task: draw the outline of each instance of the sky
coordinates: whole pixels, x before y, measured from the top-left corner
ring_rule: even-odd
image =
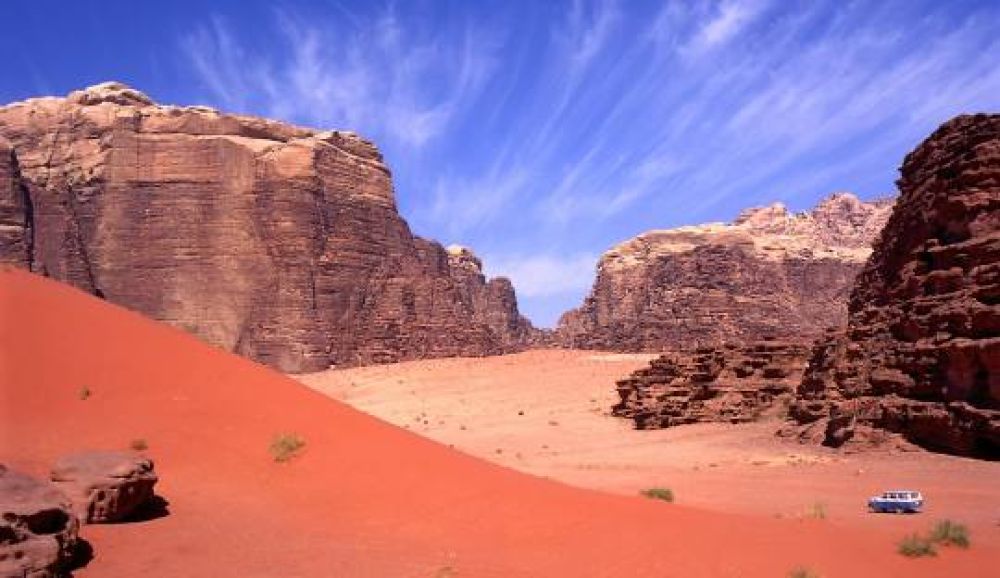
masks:
[[[890,195],[903,156],[945,120],[961,112],[1000,112],[1000,1],[922,0],[719,0],[652,2],[619,0],[383,1],[266,2],[251,0],[189,2],[6,0],[0,46],[6,67],[0,78],[0,103],[69,91],[106,80],[120,80],[167,104],[204,104],[228,111],[269,116],[308,126],[355,131],[377,143],[391,168],[400,212],[418,235],[471,247],[483,260],[488,274],[510,276],[522,311],[539,326],[552,326],[562,312],[579,304],[592,285],[597,258],[612,246],[646,230],[733,219],[743,208],[779,202],[803,211],[834,191],[852,191],[867,199]]]

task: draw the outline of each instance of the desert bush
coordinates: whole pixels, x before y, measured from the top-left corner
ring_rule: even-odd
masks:
[[[909,557],[913,557],[936,556],[933,542],[928,538],[915,534],[910,534],[901,541],[898,547],[898,552],[903,555]]]
[[[965,525],[946,519],[937,522],[931,532],[930,537],[930,541],[946,546],[956,546],[962,548],[968,548],[970,544],[969,533]]]
[[[805,566],[798,566],[788,573],[788,578],[820,578],[819,574]]]
[[[149,448],[146,439],[138,438],[131,441],[129,446],[131,450],[138,451],[144,451]]]
[[[825,520],[827,516],[826,507],[824,503],[820,502],[815,502],[812,506],[809,512],[808,511],[808,516],[812,518],[821,520]]]
[[[84,386],[79,389],[78,396],[80,400],[88,400],[92,393],[88,386]]]
[[[269,449],[271,454],[276,462],[285,462],[295,457],[305,444],[304,440],[296,434],[286,433],[276,435],[272,441]]]
[[[674,495],[671,489],[656,487],[643,490],[639,493],[647,498],[656,499],[668,502],[674,502]]]

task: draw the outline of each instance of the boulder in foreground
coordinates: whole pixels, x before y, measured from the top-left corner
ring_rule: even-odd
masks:
[[[153,498],[155,484],[158,480],[151,460],[132,453],[112,451],[90,451],[76,453],[60,458],[53,467],[51,475],[52,482],[69,496],[76,514],[82,523],[105,523],[125,520]]]
[[[79,524],[65,496],[51,484],[8,469],[0,464],[0,578],[46,578],[64,576],[74,558]]]

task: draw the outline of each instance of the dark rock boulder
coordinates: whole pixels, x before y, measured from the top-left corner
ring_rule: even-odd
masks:
[[[51,481],[70,498],[74,511],[82,523],[105,523],[125,520],[147,503],[154,497],[154,486],[158,480],[151,460],[132,453],[111,451],[89,451],[72,454],[59,459],[53,467],[51,474]]]
[[[0,464],[0,578],[44,578],[64,576],[73,561],[77,545],[78,521],[71,509],[68,499],[53,485],[20,473],[12,471]]]

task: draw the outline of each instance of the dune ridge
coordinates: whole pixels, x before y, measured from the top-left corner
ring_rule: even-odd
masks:
[[[0,272],[0,376],[3,394],[0,460],[38,475],[61,453],[85,447],[121,448],[138,436],[147,440],[162,480],[157,490],[169,503],[167,516],[133,524],[86,527],[83,535],[94,547],[95,557],[77,576],[746,576],[783,576],[796,565],[810,566],[825,576],[987,576],[992,549],[946,552],[936,559],[915,561],[900,557],[888,536],[847,529],[819,521],[792,521],[719,513],[578,489],[516,472],[467,456],[351,409],[262,366],[201,343],[192,336],[114,306],[72,288],[23,272]],[[274,434],[293,431],[307,442],[301,456],[277,465],[267,451]],[[93,392],[86,400],[79,397],[81,386]]]

